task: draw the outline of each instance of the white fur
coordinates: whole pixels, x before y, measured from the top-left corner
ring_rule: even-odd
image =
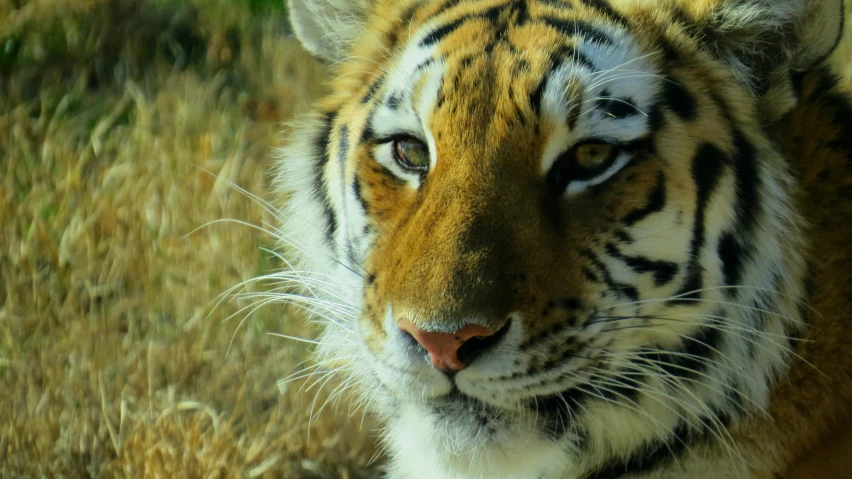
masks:
[[[460,392],[492,405],[488,419],[496,431],[485,434],[471,414],[452,409],[448,417],[436,417],[429,403],[446,395],[452,387],[446,377],[428,364],[422,354],[411,354],[393,321],[393,304],[387,304],[385,327],[389,337],[376,352],[367,347],[359,317],[364,289],[361,269],[344,256],[348,241],[358,240],[358,251],[367,254],[375,238],[360,236],[367,219],[350,190],[352,170],[340,166],[338,144],[332,145],[332,157],[320,174],[336,217],[343,222],[331,247],[323,236],[324,221],[315,190],[313,137],[321,126],[316,118],[304,118],[281,157],[277,188],[291,195],[282,213],[280,239],[296,269],[304,271],[307,289],[323,280],[335,290],[319,288],[311,294],[346,307],[325,309],[315,316],[326,325],[318,352],[322,358],[345,358],[345,373],[358,384],[365,402],[388,422],[385,440],[391,454],[389,477],[451,479],[508,478],[575,478],[613,456],[625,454],[652,438],[665,438],[679,418],[698,426],[710,408],[725,403],[724,381],[737,377],[749,414],[760,414],[768,404],[771,371],[782,372],[791,353],[784,337],[799,324],[796,300],[801,294],[802,259],[794,254],[799,228],[786,195],[791,183],[779,155],[753,131],[748,133],[759,149],[762,210],[755,229],[762,242],[743,271],[742,283],[773,291],[771,305],[760,304],[757,289],[743,292],[740,300],[748,307],[732,305],[721,289],[705,291],[706,305],[663,308],[663,300],[646,299],[633,305],[610,294],[600,301],[599,309],[618,315],[665,314],[693,320],[636,335],[617,335],[613,343],[627,353],[650,339],[671,345],[714,310],[737,319],[718,348],[719,356],[698,382],[676,385],[657,377],[638,397],[638,411],[598,399],[577,412],[575,421],[588,429],[591,449],[581,457],[569,441],[555,442],[536,432],[538,418],[526,403],[536,397],[564,390],[589,379],[575,374],[583,360],[577,359],[536,378],[496,379],[526,368],[531,359],[516,352],[525,335],[522,317],[517,317],[501,344],[455,376]],[[600,135],[627,142],[646,133],[647,121],[643,114],[615,121],[591,107],[604,88],[619,96],[630,97],[641,111],[649,108],[660,85],[651,52],[642,52],[626,32],[615,29],[608,32],[619,40],[608,47],[581,42],[580,49],[604,73],[594,74],[575,64],[553,74],[544,94],[543,112],[552,127],[540,168],[546,173],[558,153],[581,139]],[[380,106],[370,124],[377,135],[402,131],[425,140],[431,148],[433,167],[439,160],[428,124],[445,66],[438,60],[415,76],[415,68],[434,55],[433,49],[420,47],[417,41],[430,30],[417,31],[390,68],[382,93],[399,93],[405,100],[397,111]],[[310,51],[326,58],[338,58],[358,33],[364,5],[340,0],[291,0],[291,13],[297,33]],[[624,255],[641,255],[685,264],[689,237],[664,235],[678,213],[668,210],[643,220],[635,229],[635,242],[621,250]],[[716,239],[731,228],[731,211],[722,198],[731,196],[733,177],[723,176],[706,218],[707,242],[700,259],[707,284],[720,284]],[[725,27],[737,32],[768,28],[801,10],[801,1],[743,3],[719,15],[734,20]],[[676,467],[649,477],[745,477],[747,466],[735,445],[722,452],[715,468],[706,469],[707,459],[685,454],[680,476]],[[669,287],[655,288],[648,279],[601,255],[614,279],[642,286],[643,298],[666,298],[676,293],[677,280]],[[586,85],[581,103],[586,105],[574,131],[569,131],[562,120],[567,112],[565,93],[569,81]],[[753,358],[737,334],[747,332],[762,309],[771,307],[767,328],[756,338],[758,354]],[[624,157],[601,177],[569,187],[569,194],[605,181],[630,159]],[[612,334],[601,324],[583,330],[589,342],[601,341]],[[388,148],[376,150],[376,160],[409,181],[393,162]],[[419,104],[411,105],[411,91],[423,81]],[[710,424],[721,443],[730,443],[724,429]],[[628,364],[627,356],[612,360]]]
[[[594,42],[580,41],[577,50],[593,62],[597,71],[591,73],[583,64],[567,62],[551,74],[543,96],[543,118],[551,129],[541,162],[541,174],[546,174],[561,153],[582,140],[593,138],[605,138],[625,143],[647,134],[647,113],[660,89],[661,78],[653,64],[656,52],[643,54],[629,34],[620,29],[611,28],[608,34],[614,38],[613,44],[605,46]],[[636,106],[638,115],[614,120],[595,107],[595,103],[605,91],[616,92],[618,97],[630,99]],[[567,194],[576,194],[593,185],[601,184],[629,162],[629,158],[621,157],[608,169],[596,178],[584,181],[578,181],[568,185]],[[579,108],[580,115],[575,130],[569,131],[564,120],[569,114],[569,108]],[[580,84],[583,92],[579,97],[565,96],[573,84]]]
[[[344,57],[351,44],[364,34],[363,21],[370,4],[370,0],[287,0],[290,19],[296,34],[306,49],[316,56],[331,61],[337,61]]]

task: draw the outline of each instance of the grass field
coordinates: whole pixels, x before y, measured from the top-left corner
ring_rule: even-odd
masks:
[[[382,460],[374,444],[375,425],[341,398],[309,421],[310,411],[324,404],[336,383],[299,392],[302,383],[276,384],[306,358],[307,347],[265,333],[314,334],[296,311],[282,306],[266,307],[244,322],[238,300],[213,308],[217,296],[231,286],[281,266],[264,249],[273,239],[254,228],[233,222],[208,223],[226,217],[256,225],[273,221],[260,205],[226,184],[231,181],[260,197],[274,201],[267,188],[270,147],[279,144],[282,124],[320,95],[325,71],[304,53],[290,35],[283,8],[271,0],[0,0],[0,414],[0,477],[128,477],[353,478],[374,476]],[[852,80],[852,35],[848,34],[836,57]]]

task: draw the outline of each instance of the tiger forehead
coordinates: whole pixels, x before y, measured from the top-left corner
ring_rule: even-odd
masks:
[[[417,13],[408,13],[413,16],[407,21],[403,17],[406,38],[422,47],[435,47],[435,56],[445,56],[453,53],[464,58],[481,55],[488,56],[499,46],[503,46],[513,53],[553,62],[559,56],[572,55],[576,61],[592,65],[573,47],[579,39],[605,46],[613,45],[624,32],[625,21],[610,10],[601,10],[591,5],[595,2],[578,2],[579,9],[569,2],[525,0],[514,0],[498,2],[484,8],[481,2],[451,0],[432,4],[433,9]],[[412,32],[419,33],[412,38]]]
[[[647,132],[645,117],[657,91],[658,58],[645,52],[645,46],[632,38],[624,20],[611,11],[599,9],[589,2],[518,1],[496,2],[484,8],[480,2],[439,2],[440,7],[414,14],[410,22],[405,22],[408,40],[393,57],[383,75],[369,84],[365,103],[370,103],[368,118],[369,133],[386,137],[402,130],[424,138],[438,111],[444,126],[449,125],[460,135],[466,129],[464,142],[469,145],[477,138],[506,138],[498,131],[481,131],[493,125],[503,126],[506,134],[513,135],[504,123],[552,125],[540,133],[549,135],[554,124],[561,133],[551,149],[558,150],[570,142],[595,135],[619,141],[630,141]]]
[[[436,20],[443,23],[447,32],[451,31],[465,20],[476,19],[484,20],[498,29],[498,34],[505,32],[509,27],[523,26],[537,21],[556,19],[560,17],[570,16],[576,19],[580,18],[624,26],[627,22],[623,17],[601,2],[593,0],[501,0],[494,1],[470,0],[442,0],[444,1],[418,2],[402,14],[410,25],[418,28],[425,23]]]

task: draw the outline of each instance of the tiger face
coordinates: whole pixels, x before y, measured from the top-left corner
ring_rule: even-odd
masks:
[[[527,0],[291,1],[290,6],[294,27],[308,50],[334,63],[331,93],[299,124],[282,156],[279,186],[291,195],[283,212],[282,236],[305,273],[305,289],[322,300],[318,318],[326,323],[319,352],[327,360],[339,360],[374,411],[386,418],[391,477],[568,477],[712,477],[686,460],[698,447],[716,462],[719,478],[745,474],[749,466],[728,430],[767,407],[775,379],[784,372],[801,319],[798,304],[803,297],[802,227],[789,197],[795,187],[770,125],[796,104],[795,77],[827,54],[837,39],[839,2]]]

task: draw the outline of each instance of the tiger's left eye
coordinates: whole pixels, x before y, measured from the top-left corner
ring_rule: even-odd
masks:
[[[608,164],[613,158],[616,149],[613,145],[604,143],[587,143],[577,147],[574,154],[574,158],[577,166],[585,170],[596,170]]]
[[[599,140],[594,140],[576,145],[559,156],[549,170],[547,176],[547,181],[554,192],[562,193],[570,183],[576,181],[590,181],[601,175],[605,174],[615,163],[623,149],[621,145]]]
[[[411,171],[424,172],[428,170],[430,163],[430,157],[428,147],[421,141],[411,138],[402,138],[394,140],[392,145],[394,157],[397,163],[404,168]]]

